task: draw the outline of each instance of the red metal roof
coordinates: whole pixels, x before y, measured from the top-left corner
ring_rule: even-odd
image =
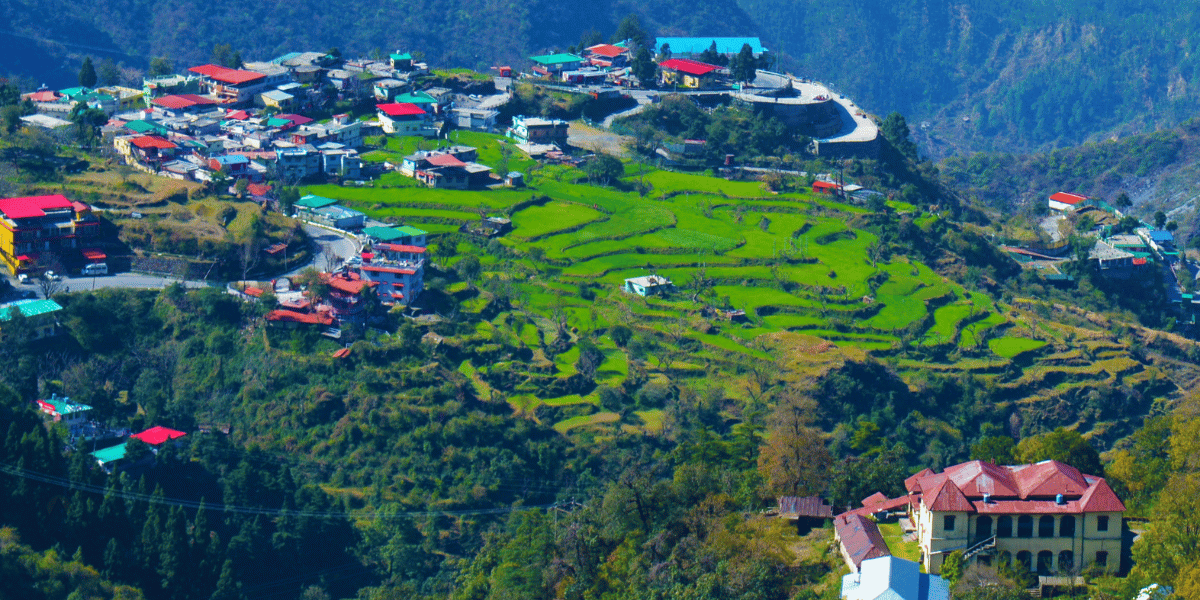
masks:
[[[107,255],[103,252],[97,249],[85,249],[80,252],[84,258],[91,261],[102,261],[107,259]]]
[[[609,44],[601,44],[587,48],[588,52],[594,55],[598,55],[612,58],[620,55],[628,51],[629,49]]]
[[[451,166],[462,167],[467,164],[460,160],[456,157],[450,154],[442,154],[429,157],[426,159],[431,165],[440,166]]]
[[[333,353],[332,356],[335,358],[344,358],[348,356],[351,352],[351,348],[341,348]]]
[[[824,181],[816,181],[812,184],[814,189],[820,188],[821,189],[836,189],[839,187],[836,183]]]
[[[56,91],[48,90],[32,93],[27,96],[32,102],[55,102],[61,97]]]
[[[375,244],[374,248],[392,252],[404,252],[422,254],[426,252],[426,248],[418,246],[386,243]]]
[[[925,477],[937,474],[929,468],[925,468],[905,480],[905,486],[908,492],[917,492],[921,491],[919,481]]]
[[[264,293],[263,289],[257,287],[249,286],[244,289],[244,293],[249,296],[254,297],[260,297]]]
[[[1079,501],[1083,512],[1121,512],[1125,511],[1125,506],[1116,495],[1103,478],[1095,478],[1095,480]]]
[[[266,314],[264,319],[274,322],[290,322],[306,324],[323,325],[332,325],[333,321],[332,317],[324,314],[310,313],[302,313],[283,309],[272,311]]]
[[[1074,205],[1082,201],[1087,199],[1087,197],[1075,194],[1063,192],[1058,192],[1050,196],[1050,200],[1070,205]]]
[[[196,73],[224,83],[235,84],[239,84],[257,80],[266,77],[263,74],[251,71],[232,69],[217,65],[208,64],[190,68],[189,70]]]
[[[15,219],[46,216],[44,210],[51,209],[72,208],[72,202],[62,195],[47,195],[45,196],[23,197],[0,199],[0,212],[10,219]]]
[[[250,115],[247,111],[243,110],[239,110],[230,112],[226,116],[226,120],[244,120],[249,119]]]
[[[864,507],[882,503],[888,500],[887,496],[879,492],[875,492],[875,493],[862,500],[861,502]]]
[[[185,432],[175,430],[159,426],[156,426],[145,431],[130,436],[151,445],[159,445],[173,439],[185,436]]]
[[[673,58],[662,62],[660,66],[666,69],[678,71],[687,74],[695,76],[702,76],[717,70],[721,67],[716,66],[701,62],[688,59]]]
[[[983,461],[975,460],[945,468],[944,472],[965,495],[971,497],[980,497],[984,494],[989,494],[995,496],[1019,496],[1019,483],[1015,483],[1011,473],[1008,469]]]
[[[389,116],[401,116],[424,115],[425,111],[416,105],[411,103],[389,103],[377,105],[377,107],[380,111]]]
[[[924,501],[930,510],[946,512],[972,512],[974,508],[971,503],[957,486],[947,477],[923,493]]]
[[[327,274],[322,274],[322,279],[334,289],[345,293],[354,294],[360,294],[364,288],[376,286],[378,283],[365,280],[355,273],[338,273],[333,275]]]
[[[906,489],[922,494],[925,505],[937,511],[1024,514],[1101,512],[1120,512],[1125,508],[1103,478],[1082,474],[1076,468],[1054,460],[1048,460],[1034,464],[1007,466],[999,466],[983,461],[973,461],[949,467],[941,474],[935,474],[927,469],[906,480]],[[1058,503],[1059,494],[1064,498]]]
[[[389,267],[383,267],[375,265],[362,265],[359,269],[369,272],[378,272],[398,274],[412,275],[416,273],[416,271],[412,269],[397,268]]]
[[[209,105],[216,104],[215,100],[194,94],[181,94],[177,95],[168,95],[152,99],[151,102],[156,105],[169,109],[182,109],[198,105]]]
[[[1132,260],[1132,264],[1138,266],[1146,265],[1147,263],[1147,259],[1143,258],[1135,258]]]
[[[258,196],[264,196],[272,190],[271,186],[264,184],[250,184],[247,186],[247,190],[251,195]]]
[[[138,148],[147,149],[151,148],[164,149],[172,149],[177,147],[174,143],[157,136],[140,136],[131,140],[131,143]]]
[[[846,554],[857,568],[864,560],[891,555],[890,551],[876,524],[865,516],[851,513],[837,516],[834,521],[837,536]]]

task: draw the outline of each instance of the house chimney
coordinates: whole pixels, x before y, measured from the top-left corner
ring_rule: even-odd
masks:
[[[1056,497],[1056,504],[1061,505],[1065,504],[1065,499],[1063,494],[1059,493]]]
[[[984,493],[983,496],[983,504],[987,504],[991,503],[991,494],[989,493]]]

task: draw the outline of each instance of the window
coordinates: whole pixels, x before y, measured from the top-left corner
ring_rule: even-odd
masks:
[[[1054,553],[1048,550],[1043,550],[1038,553],[1037,558],[1037,573],[1044,575],[1052,573]]]
[[[1039,537],[1044,538],[1054,537],[1054,517],[1046,515],[1039,518],[1038,535]]]
[[[1070,515],[1061,516],[1059,527],[1059,537],[1074,537],[1075,533],[1075,517]]]
[[[944,515],[943,529],[946,531],[953,531],[955,528],[955,523],[956,517],[953,515]]]
[[[1012,537],[1012,517],[1007,515],[999,517],[997,521],[997,537],[1002,538],[1008,538]]]
[[[1058,562],[1058,570],[1065,573],[1073,571],[1073,552],[1069,550],[1065,550],[1059,553]]]
[[[1028,515],[1023,515],[1018,518],[1018,533],[1017,537],[1022,538],[1029,538],[1033,536],[1033,523],[1032,516]]]
[[[1104,551],[1098,551],[1095,556],[1095,565],[1100,568],[1107,568],[1108,552]]]
[[[1097,531],[1105,532],[1109,530],[1109,516],[1099,516],[1097,523]]]

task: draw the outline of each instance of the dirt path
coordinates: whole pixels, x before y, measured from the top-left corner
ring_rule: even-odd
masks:
[[[623,136],[578,122],[571,122],[568,131],[569,140],[571,145],[580,148],[612,155],[622,158],[627,158],[629,153],[625,144],[633,139],[628,136]]]

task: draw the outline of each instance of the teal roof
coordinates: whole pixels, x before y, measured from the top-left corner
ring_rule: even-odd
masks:
[[[59,90],[59,93],[69,98],[73,99],[77,96],[85,95],[92,91],[88,88],[80,86],[81,87],[76,87]]]
[[[126,443],[122,443],[118,445],[93,452],[90,454],[102,465],[110,463],[125,458],[126,454]]]
[[[19,309],[23,316],[30,317],[51,313],[62,309],[62,306],[53,300],[48,299],[38,300],[29,299],[11,302],[6,304],[0,305],[0,321],[7,321],[11,319],[11,313],[10,308],[15,307]]]
[[[672,54],[699,54],[709,49],[715,41],[718,52],[722,54],[738,54],[744,45],[749,44],[755,56],[768,50],[762,46],[760,39],[756,37],[667,37],[656,39],[654,49],[659,50],[665,44],[669,45]]]
[[[437,100],[431,96],[423,92],[416,92],[401,94],[394,99],[394,102],[399,103],[426,104],[436,104]]]
[[[390,55],[391,60],[397,61],[408,60],[412,60],[413,56],[409,53],[398,54],[394,53]]]
[[[372,226],[363,229],[363,233],[368,236],[385,242],[397,239],[405,236],[406,234],[394,228],[388,227]]]
[[[275,118],[268,118],[267,121],[267,125],[273,127],[283,127],[291,124],[291,121],[287,119]]]
[[[426,235],[428,232],[406,225],[395,228],[406,236],[415,236]]]
[[[542,65],[554,65],[572,62],[581,62],[582,58],[573,54],[561,53],[557,54],[530,57],[531,60]]]
[[[329,206],[337,203],[337,201],[332,199],[322,197],[309,194],[299,199],[295,204],[297,206],[314,209]]]
[[[91,406],[84,404],[70,402],[70,399],[66,397],[57,397],[57,395],[53,395],[50,399],[41,400],[46,404],[50,404],[59,415],[65,415],[91,410]]]
[[[167,128],[159,124],[143,120],[136,120],[126,123],[127,128],[136,132],[145,134],[154,132],[166,135],[168,132]]]

